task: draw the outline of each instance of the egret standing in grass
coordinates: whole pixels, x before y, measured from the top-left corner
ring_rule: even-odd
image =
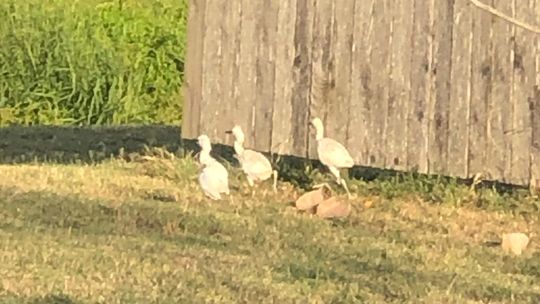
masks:
[[[226,133],[231,133],[235,136],[234,148],[237,158],[243,170],[247,177],[248,184],[253,187],[255,181],[264,181],[273,175],[273,191],[277,193],[277,171],[273,170],[270,162],[262,153],[244,148],[244,143],[245,139],[244,134],[240,126],[236,125],[230,131],[226,131]]]
[[[351,156],[347,150],[342,144],[331,138],[324,137],[324,128],[321,120],[317,116],[315,118],[311,120],[311,124],[316,130],[317,149],[318,157],[322,164],[328,167],[330,171],[336,178],[338,184],[343,186],[345,189],[349,198],[352,198],[344,179],[340,177],[340,168],[350,168],[354,166],[354,162]]]
[[[207,135],[202,134],[198,138],[198,144],[201,148],[201,151],[199,155],[199,161],[204,167],[199,176],[199,183],[205,194],[213,200],[217,200],[221,199],[221,193],[229,195],[228,173],[225,167],[210,155],[211,147],[211,143]]]

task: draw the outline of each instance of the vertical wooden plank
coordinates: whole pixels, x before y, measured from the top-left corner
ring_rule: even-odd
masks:
[[[183,88],[184,94],[184,100],[182,124],[182,138],[192,139],[197,137],[199,132],[199,113],[200,109],[199,105],[202,98],[202,67],[204,48],[203,39],[204,41],[205,28],[204,24],[205,14],[206,0],[191,0],[188,7],[187,45],[186,54],[185,77]]]
[[[535,34],[519,27],[515,27],[515,41],[513,47],[513,71],[512,102],[513,106],[512,143],[512,159],[511,182],[521,185],[527,185],[530,180],[530,160],[531,138],[531,126],[528,99],[534,95],[534,86],[536,78],[535,71],[535,59],[534,48],[531,43],[535,38]],[[526,0],[518,1],[514,0],[515,14],[516,18],[525,22],[530,23],[535,21],[534,10],[534,0]]]
[[[391,31],[392,41],[390,50],[391,66],[391,71],[389,81],[388,116],[387,135],[386,140],[387,168],[398,170],[405,170],[407,163],[407,143],[405,139],[407,135],[407,114],[410,97],[411,75],[410,71],[411,67],[412,45],[413,16],[414,1],[398,1],[391,11],[392,22],[391,25]]]
[[[491,39],[492,47],[491,59],[492,79],[491,97],[489,101],[487,124],[487,137],[486,160],[490,165],[486,167],[486,172],[487,178],[507,182],[509,181],[511,166],[511,137],[508,131],[512,128],[511,124],[512,110],[510,99],[512,73],[511,60],[511,43],[512,33],[511,24],[504,20],[496,16],[492,16],[492,30],[493,34]],[[493,0],[493,7],[502,12],[508,15],[512,15],[512,2],[507,0]]]
[[[202,72],[203,83],[202,98],[200,104],[200,132],[208,135],[213,142],[218,137],[218,124],[221,111],[221,100],[223,96],[222,81],[220,76],[221,72],[222,56],[222,24],[221,16],[227,0],[217,0],[206,6],[205,27],[206,33],[204,37],[203,67]]]
[[[471,67],[472,45],[472,10],[468,0],[456,0],[454,6],[454,26],[452,38],[453,39],[451,77],[451,102],[452,106],[449,112],[449,129],[447,162],[448,174],[452,176],[465,178],[468,174],[467,162],[468,154],[469,114],[471,91]]]
[[[540,189],[540,38],[537,34],[535,38],[535,45],[534,49],[535,57],[535,69],[536,73],[534,94],[530,101],[531,121],[531,145],[530,158],[531,162],[530,169],[531,174],[530,187],[537,191]],[[535,17],[534,24],[540,24],[540,0],[535,0]]]
[[[367,165],[369,150],[367,134],[367,130],[369,126],[369,110],[366,106],[366,101],[368,94],[371,94],[368,85],[370,75],[369,72],[369,42],[373,33],[373,28],[371,25],[371,16],[373,9],[374,1],[356,0],[354,10],[354,22],[351,70],[351,98],[348,128],[350,135],[347,142],[351,155],[357,164],[362,165]]]
[[[335,1],[333,12],[331,49],[333,53],[330,59],[329,65],[330,75],[330,94],[327,100],[326,123],[326,133],[344,145],[351,150],[347,145],[349,134],[348,125],[351,94],[352,47],[353,39],[355,1]],[[353,134],[357,133],[353,130]]]
[[[433,65],[431,70],[432,78],[430,82],[430,86],[433,93],[430,94],[428,154],[428,171],[432,174],[446,174],[447,168],[448,134],[449,136],[448,123],[448,118],[449,110],[452,106],[450,102],[450,83],[451,65],[453,22],[453,18],[454,0],[448,1],[432,1],[434,17],[433,30],[434,35],[432,57]]]
[[[431,53],[432,47],[432,42],[431,31],[433,20],[432,6],[429,1],[415,1],[414,14],[413,39],[413,53],[411,59],[411,92],[410,103],[408,108],[407,149],[407,166],[409,170],[425,173],[428,171],[428,120],[429,114],[426,110],[430,97],[430,93],[429,85],[431,77],[432,57]]]
[[[375,167],[384,168],[386,163],[385,142],[386,144],[386,129],[389,91],[388,86],[388,76],[390,73],[390,41],[391,37],[390,33],[391,13],[392,6],[389,0],[379,0],[374,3],[372,16],[373,30],[375,34],[371,36],[371,44],[372,48],[370,53],[371,73],[370,81],[368,87],[371,92],[366,101],[370,110],[370,124],[368,130],[368,143],[370,150],[368,160],[368,165]]]
[[[237,81],[238,85],[238,93],[235,105],[236,115],[234,124],[241,126],[245,134],[245,148],[254,149],[254,134],[253,123],[255,118],[254,113],[254,101],[256,97],[257,77],[256,69],[257,41],[257,21],[261,14],[258,10],[258,5],[256,1],[246,0],[241,0],[242,5],[241,12],[242,23],[241,26],[239,60],[239,72]]]
[[[280,0],[279,6],[276,39],[275,76],[274,84],[275,94],[273,103],[272,136],[272,152],[287,154],[291,154],[293,150],[293,141],[290,137],[293,132],[292,117],[292,100],[293,72],[292,68],[295,60],[295,33],[296,13],[297,5],[296,0]]]
[[[291,137],[292,141],[292,151],[293,155],[307,157],[309,127],[308,126],[311,80],[312,35],[313,15],[314,0],[297,0],[297,2],[294,43],[295,51],[293,66],[292,109],[292,113],[290,122],[293,126]]]
[[[469,147],[468,166],[469,176],[472,177],[477,174],[485,175],[485,168],[491,165],[486,159],[487,142],[488,134],[487,130],[488,116],[488,108],[490,103],[491,95],[491,44],[492,31],[491,30],[491,14],[473,7],[473,33],[472,76],[470,117],[469,128]],[[484,3],[492,5],[492,3],[486,2]]]
[[[254,146],[256,150],[266,152],[270,151],[272,135],[272,117],[274,98],[275,64],[275,55],[278,9],[279,2],[274,1],[258,1],[259,9],[259,16],[257,24],[257,38],[256,77],[257,81],[256,86],[256,97],[253,101],[255,108],[255,116],[254,123],[251,127],[254,131]]]
[[[537,76],[535,89],[534,90],[534,96],[530,98],[531,122],[531,128],[532,134],[531,139],[531,143],[530,160],[531,158],[530,170],[531,174],[529,186],[536,191],[540,190],[540,90],[538,78],[540,78]],[[537,53],[536,62],[536,70],[538,76],[538,68],[539,58]],[[536,49],[538,53],[538,48],[536,47]]]
[[[238,56],[240,45],[241,23],[241,1],[229,1],[225,3],[224,20],[222,24],[222,61],[220,78],[223,85],[223,93],[221,98],[213,102],[220,102],[220,118],[218,122],[217,138],[214,139],[215,142],[219,142],[225,144],[232,145],[234,140],[232,136],[227,136],[224,131],[230,129],[234,124],[237,114],[233,106],[238,95],[237,83],[238,75]]]
[[[319,117],[325,126],[326,135],[330,135],[328,131],[332,132],[335,127],[327,119],[330,104],[335,103],[335,83],[333,67],[334,57],[334,51],[332,43],[333,37],[333,13],[334,5],[333,1],[316,0],[313,8],[314,14],[312,34],[311,71],[310,106],[310,119],[314,117]],[[316,144],[314,132],[310,132],[308,139],[309,146],[308,153],[308,158],[317,158]]]

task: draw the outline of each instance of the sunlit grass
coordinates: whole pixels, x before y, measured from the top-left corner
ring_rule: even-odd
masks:
[[[408,302],[413,303],[537,303],[540,299],[540,255],[534,238],[529,249],[521,257],[505,256],[498,247],[485,247],[485,241],[497,240],[502,231],[539,232],[538,214],[533,212],[513,212],[511,208],[484,208],[474,203],[480,193],[465,186],[440,184],[434,193],[454,192],[435,202],[417,184],[433,182],[376,180],[371,182],[350,181],[355,193],[352,216],[344,220],[329,221],[296,212],[290,203],[303,191],[283,181],[279,185],[279,194],[273,195],[270,182],[259,185],[253,198],[242,174],[230,166],[233,198],[217,202],[207,200],[201,193],[196,180],[198,168],[192,157],[176,157],[169,154],[151,153],[125,161],[116,159],[93,165],[26,164],[0,167],[0,303],[209,303],[364,303]],[[316,182],[330,177],[312,170],[310,177]]]

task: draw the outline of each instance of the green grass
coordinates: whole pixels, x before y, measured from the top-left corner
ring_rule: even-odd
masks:
[[[393,180],[366,182],[351,182],[354,190],[353,213],[345,220],[323,220],[296,211],[290,204],[303,192],[285,181],[279,184],[279,194],[273,195],[269,182],[259,185],[253,197],[237,168],[231,168],[231,183],[235,188],[232,200],[208,201],[200,192],[197,182],[197,165],[189,158],[171,158],[151,156],[130,161],[113,160],[94,165],[29,164],[0,166],[0,303],[382,303],[539,303],[540,256],[534,239],[526,253],[518,257],[504,255],[498,247],[485,247],[484,242],[497,239],[503,231],[539,231],[538,214],[533,211],[514,212],[512,208],[485,208],[473,202],[481,194],[463,186],[450,184],[437,186],[455,194],[435,203],[417,189],[431,181]],[[315,172],[312,177],[320,181],[324,176]],[[461,203],[457,205],[451,197],[461,197]]]
[[[13,124],[95,125],[137,123],[178,123],[181,119],[181,89],[183,76],[187,10],[187,0],[163,0],[151,1],[119,0],[109,1],[101,0],[79,1],[55,0],[36,0],[20,1],[8,0],[0,2],[0,90],[0,125]]]

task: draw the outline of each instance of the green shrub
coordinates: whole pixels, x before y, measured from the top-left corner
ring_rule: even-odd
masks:
[[[138,123],[178,123],[181,118],[181,88],[183,75],[185,39],[187,12],[187,0],[156,0],[152,1],[120,0],[109,1],[27,0],[23,1],[8,0],[0,2],[0,124],[16,123],[21,124],[56,124],[89,125]]]

